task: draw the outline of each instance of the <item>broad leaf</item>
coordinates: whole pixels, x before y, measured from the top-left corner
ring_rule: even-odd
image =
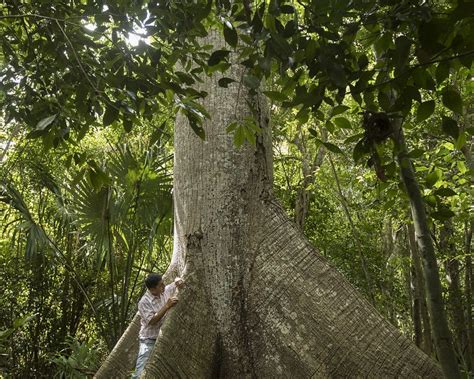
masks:
[[[44,118],[38,122],[35,129],[38,131],[42,131],[52,123],[55,119],[57,115],[58,114],[54,114],[54,115]]]
[[[287,100],[287,96],[282,93],[283,92],[275,91],[264,91],[263,93],[270,99],[276,101],[283,101]]]
[[[439,188],[439,189],[435,191],[435,194],[439,196],[448,197],[457,195],[456,194],[456,192],[450,188],[448,188],[442,187],[444,188]]]
[[[104,126],[108,126],[112,124],[114,121],[118,119],[119,113],[118,109],[117,109],[111,105],[108,105],[104,114],[103,119],[103,124]]]
[[[236,82],[235,80],[230,78],[225,77],[220,79],[219,78],[218,84],[220,87],[227,88],[230,83]]]
[[[340,128],[347,129],[351,129],[351,124],[349,120],[343,117],[338,117],[334,119],[334,123]]]
[[[447,220],[452,217],[455,216],[455,213],[451,210],[448,208],[440,208],[440,209],[436,211],[431,213],[431,217],[432,217],[438,220],[443,221]]]
[[[212,53],[208,60],[208,66],[214,66],[221,62],[221,61],[225,60],[230,53],[230,51],[228,50],[217,50]]]
[[[442,93],[442,100],[444,105],[455,113],[462,114],[463,101],[458,91],[452,88],[448,87]]]
[[[417,111],[416,120],[417,122],[421,122],[425,120],[432,115],[435,109],[435,101],[431,100],[430,100],[420,104]]]
[[[456,121],[454,119],[447,117],[443,117],[442,124],[442,128],[443,132],[449,136],[450,136],[455,139],[457,139],[459,135],[459,128]]]
[[[355,145],[353,153],[353,158],[355,162],[358,162],[362,157],[370,152],[370,146],[366,140],[367,139],[363,138]]]
[[[441,84],[444,80],[448,78],[450,70],[450,66],[449,62],[443,62],[439,63],[436,69],[435,74],[436,80],[438,84]]]
[[[226,22],[224,25],[224,36],[226,43],[228,43],[231,47],[235,48],[237,46],[238,38],[237,32],[233,26],[231,27],[230,28]]]
[[[343,154],[343,151],[337,146],[331,143],[327,142],[323,142],[323,145],[330,151],[334,153],[341,154]]]

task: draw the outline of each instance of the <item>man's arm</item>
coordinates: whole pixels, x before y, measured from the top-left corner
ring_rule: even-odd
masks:
[[[148,325],[153,325],[157,323],[163,318],[167,311],[175,305],[178,301],[179,300],[175,297],[170,297],[167,301],[163,307],[149,320]]]

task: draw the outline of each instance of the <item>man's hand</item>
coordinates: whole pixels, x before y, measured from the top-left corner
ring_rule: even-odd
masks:
[[[169,309],[176,305],[178,301],[178,298],[176,297],[171,297],[167,300],[166,304],[166,308]]]
[[[175,278],[174,282],[176,286],[178,289],[182,289],[184,287],[185,283],[185,281],[179,277]]]

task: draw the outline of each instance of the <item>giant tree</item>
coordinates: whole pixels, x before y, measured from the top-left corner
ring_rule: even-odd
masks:
[[[266,93],[269,97],[279,97],[286,106],[301,107],[304,112],[316,112],[323,101],[332,106],[343,101],[348,85],[357,102],[370,109],[373,103],[373,86],[389,86],[391,82],[376,82],[377,67],[369,67],[369,57],[352,45],[361,26],[385,25],[367,38],[388,52],[400,25],[418,9],[394,7],[390,0],[377,8],[371,1],[353,8],[340,2],[305,2],[305,25],[299,25],[295,7],[273,1],[253,9],[248,2],[219,2],[215,4],[123,2],[116,4],[88,2],[73,9],[65,2],[58,1],[53,16],[41,5],[35,14],[24,5],[11,4],[6,15],[8,36],[2,50],[13,61],[4,74],[8,82],[8,118],[22,119],[34,128],[30,137],[42,137],[51,147],[65,142],[70,135],[79,138],[100,115],[105,126],[121,121],[128,131],[138,117],[151,117],[158,106],[173,98],[186,117],[179,116],[175,130],[175,249],[168,275],[182,274],[189,284],[165,327],[144,376],[282,376],[290,373],[301,376],[441,376],[439,368],[378,314],[337,271],[320,256],[287,217],[271,192],[271,138],[268,112],[260,90],[260,78],[270,76],[275,65],[280,69],[282,94]],[[136,318],[97,377],[124,376],[133,358],[132,342],[136,337]],[[138,22],[153,35],[153,42],[132,49],[120,37],[133,31]],[[410,76],[413,70],[405,68],[412,41],[397,38],[394,61],[401,63],[401,76]],[[75,18],[96,23],[97,28],[87,35]],[[223,28],[226,45],[218,33],[209,30]],[[429,7],[423,7],[421,17],[429,16]],[[16,54],[12,46],[22,46],[21,54]],[[60,85],[64,79],[78,87]],[[45,71],[38,71],[38,55]],[[32,109],[25,105],[39,99]],[[386,105],[382,90],[379,102]],[[238,57],[229,50],[238,47]],[[47,47],[37,55],[38,46]],[[18,82],[18,72],[26,80]],[[226,78],[214,73],[225,71]]]
[[[212,118],[204,123],[205,139],[201,140],[188,126],[185,118],[179,116],[175,129],[175,164],[174,168],[175,224],[174,252],[168,275],[184,275],[188,286],[181,294],[180,302],[163,328],[163,333],[145,370],[144,377],[277,377],[291,374],[297,377],[370,376],[442,376],[436,365],[376,312],[374,308],[333,268],[309,244],[297,226],[291,222],[272,193],[271,139],[265,102],[259,94],[252,94],[240,85],[244,70],[234,65],[230,77],[237,82],[225,88],[218,87],[219,77],[206,77],[198,89],[209,93],[203,103]],[[136,323],[131,325],[128,335],[123,337],[107,362],[98,373],[96,377],[125,374],[127,356],[134,358],[131,346],[137,335]],[[232,136],[225,132],[226,125],[233,122],[244,123],[248,117],[255,117],[260,132],[255,145],[246,144],[236,149]],[[217,47],[222,46],[222,37],[212,32],[205,42]]]

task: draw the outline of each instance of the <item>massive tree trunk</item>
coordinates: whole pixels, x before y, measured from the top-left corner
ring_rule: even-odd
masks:
[[[203,103],[213,117],[205,126],[206,138],[203,142],[192,131],[183,117],[178,117],[175,133],[175,168],[174,172],[175,220],[174,252],[168,275],[182,274],[188,284],[180,295],[180,301],[170,312],[142,378],[192,377],[263,378],[286,377],[304,378],[359,377],[414,377],[441,378],[442,374],[438,366],[376,311],[307,241],[298,227],[290,220],[272,193],[271,141],[267,115],[263,102],[256,96],[250,96],[239,83],[243,73],[235,64],[230,74],[239,81],[225,89],[218,87],[218,77],[206,78],[200,89],[210,93]],[[226,133],[226,124],[253,114],[245,101],[250,101],[256,110],[259,124],[263,131],[255,146],[234,147],[232,136]],[[109,376],[98,373],[96,377],[124,377],[127,369],[118,369]],[[217,49],[222,44],[209,40]],[[110,368],[115,364],[112,358],[107,364]],[[117,359],[126,359],[116,351]],[[124,349],[127,345],[123,343],[116,350]]]

